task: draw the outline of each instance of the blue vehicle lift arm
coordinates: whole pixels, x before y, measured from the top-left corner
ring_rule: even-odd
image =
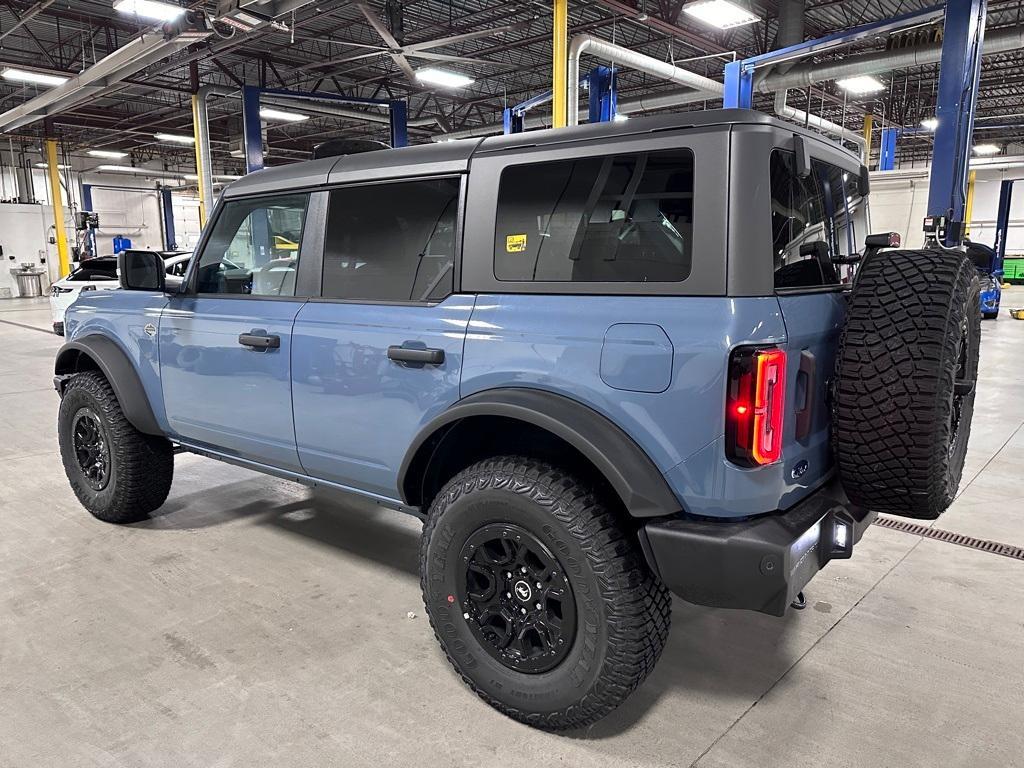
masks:
[[[403,147],[408,145],[407,125],[407,106],[404,100],[388,100],[346,96],[338,94],[329,94],[279,89],[259,88],[255,86],[245,86],[242,90],[242,111],[246,166],[247,173],[262,169],[264,165],[260,112],[260,99],[263,94],[309,101],[326,101],[360,105],[385,106],[389,111],[392,147]]]
[[[986,0],[948,0],[945,6],[934,6],[735,62],[726,64],[723,101],[725,108],[753,108],[754,74],[758,68],[791,60],[831,49],[862,39],[945,18],[939,81],[937,115],[938,119],[929,192],[926,232],[948,246],[962,243],[967,193],[966,189],[986,14]],[[888,139],[894,144],[895,133]]]

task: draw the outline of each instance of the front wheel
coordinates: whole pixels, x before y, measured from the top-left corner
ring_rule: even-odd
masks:
[[[62,461],[72,489],[83,506],[98,519],[113,523],[129,523],[144,519],[165,502],[173,477],[173,455],[171,443],[163,437],[144,434],[135,429],[125,416],[108,381],[97,370],[74,374],[66,386],[58,414],[58,435]]]
[[[670,621],[670,595],[649,571],[635,539],[617,519],[608,505],[584,483],[552,465],[522,457],[499,457],[474,464],[449,481],[431,505],[420,549],[421,581],[426,610],[438,640],[455,669],[479,696],[504,714],[530,725],[550,730],[581,727],[597,721],[623,702],[651,671],[666,642]]]

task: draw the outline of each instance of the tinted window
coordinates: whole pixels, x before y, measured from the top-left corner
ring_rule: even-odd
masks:
[[[589,158],[509,167],[502,174],[499,192],[494,258],[495,275],[499,280],[514,281],[628,282],[678,282],[687,278],[691,269],[693,234],[693,154],[686,149]]]
[[[813,287],[840,283],[840,269],[831,261],[835,257],[850,256],[859,252],[861,242],[866,235],[865,216],[866,207],[859,194],[857,174],[846,172],[836,166],[814,160],[808,177],[797,175],[795,153],[776,150],[772,153],[770,163],[771,177],[773,246],[776,288]]]
[[[323,296],[329,298],[376,301],[419,301],[440,300],[452,292],[459,185],[459,179],[446,178],[350,187],[332,190],[324,255]]]
[[[117,280],[117,260],[109,258],[95,258],[84,262],[67,277],[68,281],[78,282],[99,281],[110,281]]]
[[[197,287],[199,293],[228,293],[279,296],[294,296],[295,279],[308,196],[301,194],[227,202],[218,216],[200,259]]]

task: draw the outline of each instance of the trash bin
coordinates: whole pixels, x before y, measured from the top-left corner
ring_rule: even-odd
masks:
[[[42,277],[45,273],[42,269],[12,269],[11,274],[15,277],[20,298],[37,297],[42,296]]]

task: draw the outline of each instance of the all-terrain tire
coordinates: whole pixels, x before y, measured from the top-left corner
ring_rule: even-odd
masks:
[[[547,730],[578,728],[596,722],[622,703],[652,670],[665,645],[670,625],[670,594],[648,569],[635,537],[620,522],[611,505],[585,483],[553,465],[528,458],[511,456],[484,460],[465,469],[448,482],[431,504],[420,548],[421,587],[431,626],[449,661],[466,682],[482,699],[510,718]],[[505,525],[534,539],[560,563],[571,590],[577,629],[555,667],[529,673],[509,666],[485,646],[470,603],[463,600],[468,555],[477,532]]]
[[[979,281],[973,262],[956,252],[932,250],[882,252],[868,257],[858,271],[840,344],[833,404],[833,443],[840,479],[851,502],[877,511],[921,519],[936,519],[953,501],[961,478],[973,411],[980,339]]]
[[[121,524],[141,521],[165,502],[172,483],[174,458],[170,442],[163,437],[144,434],[135,429],[125,416],[110,385],[99,371],[88,371],[76,374],[68,381],[60,405],[58,419],[58,435],[63,465],[71,486],[78,499],[91,514],[102,521]],[[90,478],[82,465],[82,439],[76,444],[75,430],[81,427],[98,433],[101,449],[93,451],[102,457],[103,471]]]

